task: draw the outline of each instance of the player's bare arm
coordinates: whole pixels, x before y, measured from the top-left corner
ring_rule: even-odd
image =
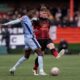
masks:
[[[22,18],[18,18],[20,19],[13,20],[3,24],[1,24],[2,26],[13,25],[21,22]]]

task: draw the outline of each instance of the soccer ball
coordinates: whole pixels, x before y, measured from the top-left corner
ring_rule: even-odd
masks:
[[[57,67],[53,67],[50,72],[52,76],[58,76],[60,72],[59,68]]]

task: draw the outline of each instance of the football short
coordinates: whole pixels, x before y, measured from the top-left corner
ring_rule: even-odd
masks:
[[[28,49],[32,49],[33,51],[39,48],[41,48],[41,47],[36,38],[35,37],[33,38],[25,38],[25,49],[27,50]]]
[[[42,48],[42,52],[43,51],[47,48],[47,44],[52,43],[54,42],[50,39],[39,39],[38,41],[40,44]]]

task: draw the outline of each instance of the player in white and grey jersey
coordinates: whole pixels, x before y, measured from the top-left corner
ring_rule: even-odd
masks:
[[[31,10],[28,14],[18,19],[11,21],[7,23],[1,24],[5,26],[7,25],[11,25],[16,24],[21,22],[22,26],[24,30],[24,36],[25,48],[25,52],[24,56],[21,57],[13,67],[9,70],[11,74],[15,75],[14,74],[14,73],[17,67],[21,64],[26,60],[28,59],[31,53],[31,50],[35,51],[38,55],[39,71],[39,75],[46,75],[45,71],[44,73],[43,64],[43,54],[41,50],[41,47],[36,39],[33,31],[33,27],[31,22],[31,18],[36,14],[36,11],[35,10]]]

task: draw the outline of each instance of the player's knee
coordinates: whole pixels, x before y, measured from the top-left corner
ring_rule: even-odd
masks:
[[[30,55],[25,55],[25,58],[28,59],[29,59]]]
[[[41,49],[38,49],[34,51],[39,55],[37,56],[43,56],[43,51],[42,53]]]
[[[49,43],[47,46],[47,48],[52,49],[56,48],[54,47],[56,46],[52,43]]]
[[[29,59],[31,51],[32,50],[25,50],[25,56],[24,54],[25,58]]]

